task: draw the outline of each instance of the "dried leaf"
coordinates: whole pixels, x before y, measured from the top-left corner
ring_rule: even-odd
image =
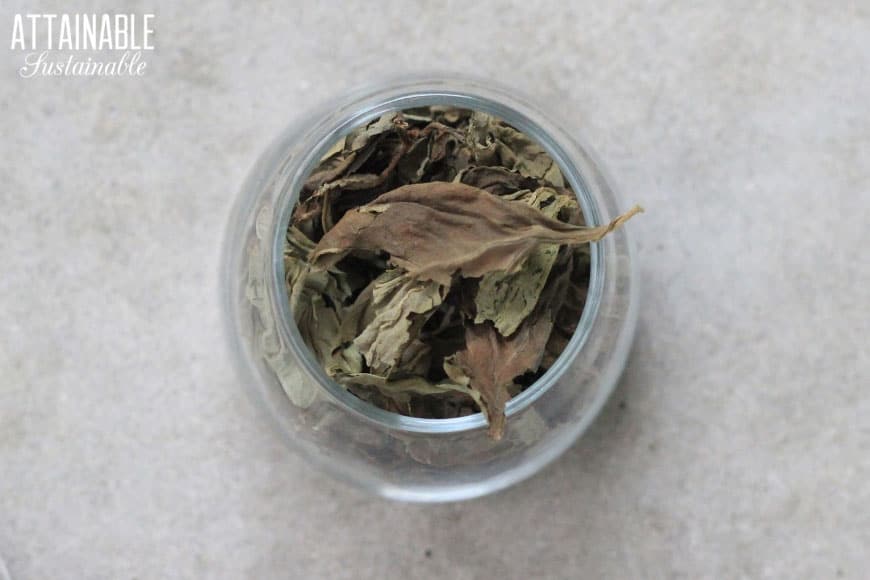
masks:
[[[341,274],[335,275],[325,271],[311,272],[308,264],[290,256],[285,256],[288,285],[292,290],[290,300],[291,309],[302,338],[328,372],[338,367],[346,372],[358,372],[362,370],[361,357],[354,357],[340,348],[342,344],[342,301],[350,295],[350,290]]]
[[[425,396],[457,392],[466,395],[471,395],[471,389],[464,385],[447,381],[443,381],[436,383],[429,382],[421,377],[415,377],[391,380],[384,377],[369,373],[348,373],[335,376],[336,381],[348,385],[365,386],[374,387],[387,396],[396,397],[401,394],[406,393]]]
[[[407,153],[399,164],[397,171],[398,176],[403,183],[416,183],[427,179],[443,160],[452,154],[460,146],[464,136],[463,132],[438,122],[431,122],[420,130],[413,129],[408,132],[409,137],[415,142],[408,148]],[[459,169],[458,156],[452,155],[450,166],[455,171]]]
[[[558,166],[542,146],[532,139],[497,118],[481,112],[475,112],[472,116],[469,128],[470,139],[474,145],[476,159],[485,165],[499,165],[524,176],[542,179],[556,187],[564,187],[564,179]]]
[[[456,176],[455,180],[487,191],[494,194],[503,196],[521,191],[534,189],[543,186],[545,182],[524,176],[503,167],[473,166],[465,169]]]
[[[379,144],[388,134],[405,132],[407,125],[400,113],[393,112],[381,116],[365,127],[352,132],[341,140],[342,148],[334,147],[329,150],[321,164],[306,181],[300,200],[294,211],[292,223],[296,225],[325,214],[327,222],[331,216],[330,208],[333,200],[324,198],[328,196],[334,198],[337,192],[345,190],[353,191],[373,188],[383,183],[393,171],[404,153],[407,145],[402,141],[394,143],[390,161],[385,168],[376,173],[355,173],[379,151]],[[332,227],[330,222],[325,229]]]
[[[346,173],[352,172],[357,169],[377,151],[377,139],[389,132],[404,128],[404,123],[400,114],[393,112],[383,115],[366,126],[351,132],[346,136],[340,139],[325,153],[318,167],[307,179],[303,190],[309,192],[315,190],[325,183],[334,181]]]
[[[446,380],[434,382],[418,376],[394,380],[389,380],[379,376],[366,373],[353,373],[336,375],[337,381],[359,397],[387,410],[411,416],[435,418],[455,417],[476,412],[472,390],[466,386]]]
[[[392,263],[407,270],[411,276],[424,280],[433,280],[447,286],[455,272],[467,277],[479,277],[491,271],[515,272],[533,249],[540,243],[575,244],[597,241],[641,210],[638,206],[605,226],[589,228],[562,223],[546,216],[526,204],[507,201],[477,188],[458,183],[431,182],[404,186],[382,195],[371,203],[347,213],[318,243],[310,258],[315,268],[326,268],[336,263],[351,250],[382,251],[389,253]]]
[[[529,371],[538,370],[546,343],[553,322],[544,315],[533,319],[528,319],[513,336],[505,338],[489,323],[470,325],[466,328],[466,348],[445,361],[444,368],[448,375],[454,382],[469,386],[489,422],[489,434],[495,439],[501,439],[504,430],[505,406],[511,395],[509,389],[515,378]]]
[[[554,327],[546,347],[546,352],[543,363],[546,367],[550,367],[566,348],[576,329],[585,307],[589,278],[590,264],[591,258],[588,246],[581,246],[573,249],[567,257],[567,261],[563,278],[557,282],[563,287],[561,296],[552,301],[555,314]]]
[[[388,270],[372,283],[371,310],[375,315],[354,341],[374,374],[386,377],[393,375],[400,369],[406,373],[424,372],[428,366],[426,358],[429,348],[416,337],[429,316],[442,303],[444,290],[437,282],[417,280],[398,270]]]
[[[499,271],[490,272],[481,279],[475,300],[476,310],[475,322],[480,323],[488,320],[492,321],[501,334],[506,336],[512,334],[532,311],[537,303],[559,251],[559,245],[543,243],[536,247],[517,271],[510,273]],[[556,218],[565,207],[577,207],[577,201],[566,195],[560,195],[550,188],[541,188],[530,194],[525,201],[548,217]]]

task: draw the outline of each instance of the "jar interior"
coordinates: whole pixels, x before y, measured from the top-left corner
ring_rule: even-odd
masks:
[[[271,280],[279,311],[279,327],[291,350],[304,370],[333,401],[356,414],[390,429],[422,433],[452,433],[483,428],[488,424],[482,412],[459,417],[436,419],[414,417],[382,409],[359,398],[328,376],[303,339],[291,311],[283,256],[287,230],[303,184],[323,157],[337,141],[356,128],[363,126],[389,112],[435,106],[446,106],[479,111],[498,117],[539,144],[557,164],[567,185],[573,190],[587,225],[598,225],[602,222],[600,212],[581,174],[562,149],[541,127],[519,111],[492,100],[469,94],[429,91],[408,94],[354,110],[321,130],[299,164],[299,170],[289,176],[282,189],[273,231]],[[582,348],[597,313],[603,286],[603,249],[600,243],[590,243],[589,281],[586,299],[579,321],[566,347],[547,370],[532,384],[507,401],[505,412],[506,420],[527,408],[558,380],[570,362]]]

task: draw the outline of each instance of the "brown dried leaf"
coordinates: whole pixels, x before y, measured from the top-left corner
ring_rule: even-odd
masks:
[[[352,250],[383,251],[389,254],[392,263],[405,269],[410,275],[423,280],[433,280],[447,286],[455,272],[467,277],[479,277],[493,271],[515,272],[527,257],[540,243],[577,244],[599,240],[641,210],[638,206],[604,226],[589,228],[563,223],[548,217],[525,203],[507,201],[480,189],[459,183],[432,182],[403,186],[380,196],[371,203],[348,212],[318,243],[310,257],[314,268],[328,268]]]
[[[502,167],[480,166],[474,166],[464,170],[457,175],[455,180],[487,191],[497,195],[511,194],[520,191],[534,189],[544,185],[542,181],[527,177]]]
[[[407,149],[407,153],[399,164],[397,171],[399,178],[405,183],[416,183],[423,180],[432,165],[444,159],[457,145],[464,137],[463,133],[453,128],[437,122],[432,122],[421,129],[413,129],[408,132],[414,143]]]
[[[489,323],[470,325],[466,327],[466,348],[445,360],[444,369],[453,382],[469,385],[475,399],[488,419],[490,436],[497,440],[503,436],[506,404],[511,397],[509,389],[515,378],[529,371],[538,370],[553,321],[544,315],[536,318],[529,317],[512,337],[504,337]]]
[[[386,168],[377,173],[356,173],[362,166],[381,149],[381,142],[390,134],[401,134],[407,129],[407,124],[400,113],[392,112],[383,115],[365,127],[352,132],[340,140],[340,148],[338,143],[328,151],[317,168],[306,181],[300,200],[293,214],[293,225],[318,217],[322,213],[327,227],[331,227],[329,210],[334,196],[339,191],[353,191],[373,188],[383,183],[393,171],[407,148],[403,139],[393,145],[392,157]]]

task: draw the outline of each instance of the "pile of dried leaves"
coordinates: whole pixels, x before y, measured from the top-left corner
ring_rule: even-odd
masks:
[[[350,133],[327,152],[305,183],[288,229],[284,263],[292,311],[301,334],[329,376],[361,398],[387,410],[416,417],[447,418],[483,411],[489,422],[491,436],[497,439],[503,434],[506,402],[540,377],[567,345],[583,311],[589,275],[589,241],[598,240],[640,210],[636,208],[604,227],[586,228],[576,199],[557,165],[541,146],[501,120],[481,112],[445,107],[429,107],[390,113]]]

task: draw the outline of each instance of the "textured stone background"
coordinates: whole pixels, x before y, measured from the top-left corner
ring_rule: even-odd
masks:
[[[122,11],[122,3],[4,2],[0,12],[0,548],[14,579],[83,578],[863,578],[870,563],[870,362],[868,358],[870,159],[870,5],[865,1],[475,2],[321,2],[126,3],[128,10],[156,12],[157,46],[141,79],[17,78],[22,53],[7,50],[14,12]],[[633,357],[616,394],[587,436],[541,475],[491,498],[451,506],[400,505],[369,498],[318,475],[289,454],[236,384],[225,355],[215,288],[218,245],[231,199],[260,150],[296,114],[343,89],[387,74],[436,68],[473,72],[515,84],[579,122],[629,200],[644,204],[649,212],[631,224],[639,247],[645,301]]]

